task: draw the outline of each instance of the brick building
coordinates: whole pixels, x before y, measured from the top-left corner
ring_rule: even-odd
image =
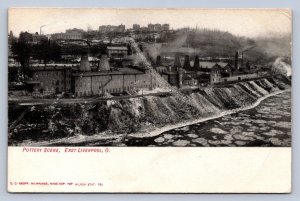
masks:
[[[93,70],[92,65],[87,55],[83,55],[80,60],[80,64],[53,64],[41,65],[43,64],[32,65],[30,68],[32,72],[32,78],[26,81],[30,92],[34,95],[45,95],[67,93],[74,94],[77,96],[84,96],[101,95],[105,93],[109,93],[116,94],[126,92],[135,91],[139,89],[151,89],[155,87],[156,83],[155,78],[145,69],[135,66],[119,68],[111,68],[109,62],[107,55],[102,55],[96,70]]]

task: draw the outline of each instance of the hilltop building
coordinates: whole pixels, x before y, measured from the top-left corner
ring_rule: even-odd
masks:
[[[99,26],[99,32],[102,33],[110,33],[114,32],[121,33],[126,31],[125,25],[121,25],[123,24],[117,26],[111,25],[103,25]]]
[[[79,40],[83,39],[83,35],[84,31],[80,29],[75,29],[75,28],[73,29],[69,29],[65,31],[67,32],[63,33],[55,33],[51,35],[51,38],[54,40]]]
[[[133,24],[132,30],[133,29],[135,31],[139,31],[141,27],[140,26],[139,24]]]
[[[169,31],[170,29],[170,25],[168,24],[163,24],[162,27],[162,31]]]

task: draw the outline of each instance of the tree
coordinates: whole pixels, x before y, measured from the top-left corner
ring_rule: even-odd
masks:
[[[36,44],[33,49],[34,49],[34,52],[35,58],[41,60],[39,61],[43,61],[44,64],[47,64],[50,60],[55,61],[59,61],[61,58],[61,53],[62,55],[61,48],[56,42],[52,42],[46,39],[47,40],[41,40],[40,43]]]
[[[19,40],[12,43],[11,50],[15,58],[19,63],[20,61],[21,69],[21,80],[24,80],[25,76],[28,76],[29,72],[29,62],[32,51],[30,44],[20,36]]]
[[[50,44],[51,49],[50,54],[50,59],[56,62],[60,60],[61,58],[62,53],[61,48],[62,47],[55,42],[53,42],[51,43]]]

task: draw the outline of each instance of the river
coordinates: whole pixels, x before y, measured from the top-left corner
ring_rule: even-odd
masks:
[[[178,128],[164,132],[159,135],[154,137],[125,139],[121,142],[115,142],[111,144],[114,146],[186,146],[197,147],[201,146],[206,147],[222,147],[226,146],[231,147],[239,146],[252,147],[270,146],[291,147],[291,92],[287,91],[274,96],[272,96],[264,100],[255,108],[228,115],[215,119],[183,127]]]

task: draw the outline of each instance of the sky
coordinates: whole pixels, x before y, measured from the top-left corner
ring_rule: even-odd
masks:
[[[39,32],[41,25],[47,25],[41,29],[44,34],[50,34],[59,32],[63,32],[67,29],[72,28],[81,28],[85,30],[89,27],[97,31],[100,25],[115,25],[124,24],[127,28],[131,28],[133,24],[139,24],[146,27],[148,23],[168,23],[174,29],[185,27],[194,27],[227,31],[235,35],[249,37],[259,37],[278,36],[291,34],[292,12],[288,9],[199,9],[112,9],[90,8],[10,8],[8,15],[8,33],[11,29],[16,37],[22,31],[28,31],[32,33]]]

